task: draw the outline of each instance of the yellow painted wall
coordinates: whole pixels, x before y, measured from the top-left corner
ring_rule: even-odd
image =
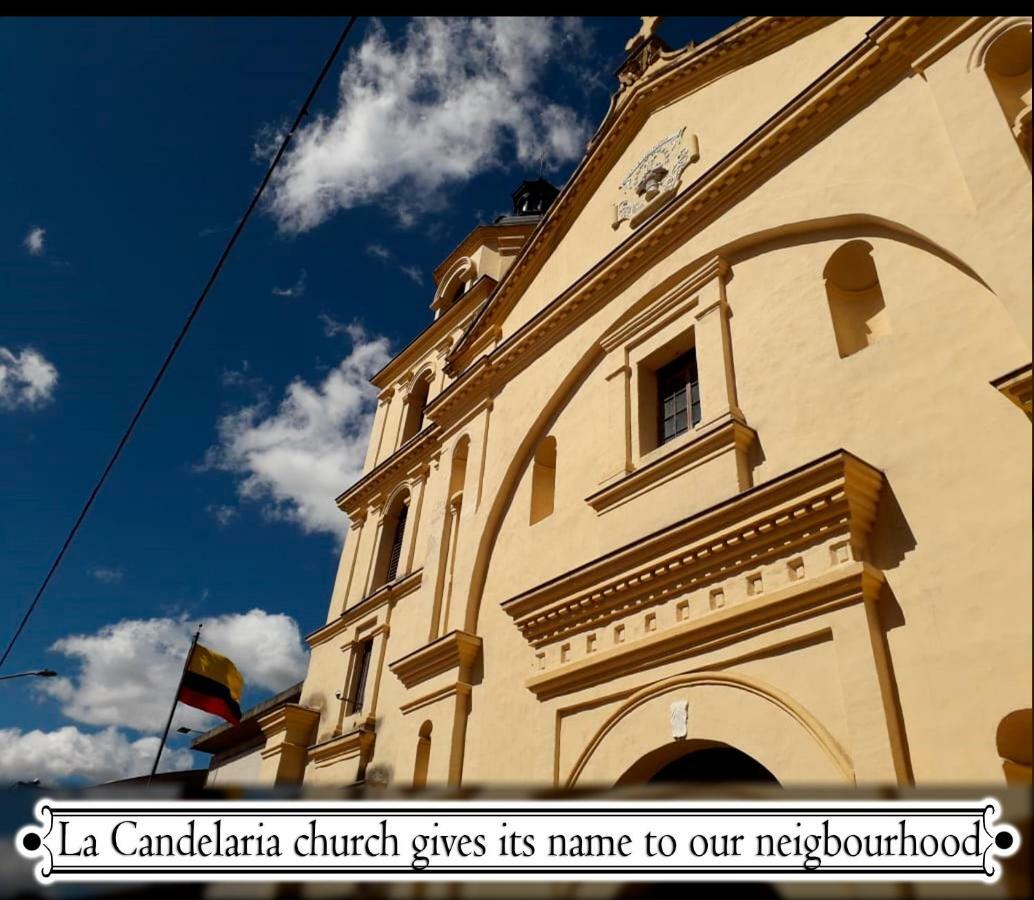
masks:
[[[1003,782],[994,731],[1006,713],[1031,706],[1031,420],[990,383],[1030,361],[1030,170],[981,68],[982,53],[1007,20],[940,20],[905,29],[896,57],[880,43],[904,23],[848,18],[822,26],[779,23],[757,51],[748,42],[730,52],[738,64],[667,98],[621,135],[582,207],[565,213],[551,252],[520,264],[536,272],[505,308],[485,314],[503,337],[485,361],[447,372],[440,343],[456,346],[474,311],[404,356],[376,418],[366,477],[341,500],[352,519],[325,626],[317,632],[301,703],[320,711],[317,741],[374,729],[373,753],[360,762],[309,764],[307,780],[351,782],[362,769],[401,786],[412,781],[420,726],[432,724],[428,783],[613,783],[645,754],[672,743],[668,706],[689,702],[689,742],[727,742],[756,757],[784,782]],[[792,520],[772,526],[788,537],[752,564],[703,574],[698,584],[555,640],[534,645],[514,623],[522,592],[578,597],[582,565],[616,579],[624,572],[613,553],[706,512],[717,536],[725,509],[762,513],[809,490],[802,471],[841,448],[864,462],[877,481],[844,475],[851,515],[811,535],[792,534]],[[632,369],[692,331],[701,363],[703,423],[722,438],[696,458],[707,428],[645,454],[634,436],[627,471],[614,474],[625,440],[612,380],[626,351]],[[775,150],[749,190],[699,200],[710,210],[650,246],[649,229],[681,214],[697,180],[770,118],[817,79],[845,78],[844,104],[866,87],[848,76],[863,56],[884,87],[850,107],[832,106],[799,124],[794,152]],[[686,170],[677,199],[642,224],[612,226],[617,187],[644,152],[683,125],[699,138],[701,159]],[[861,350],[841,357],[823,273],[836,250],[864,240],[878,273],[883,310]],[[370,583],[383,513],[403,484],[412,497],[402,566],[392,586]],[[426,433],[415,453],[395,440],[408,378],[426,366],[436,373]],[[558,442],[554,512],[531,525],[532,458],[546,435]],[[359,718],[340,714],[353,652],[365,634],[376,641],[368,707]],[[547,334],[542,323],[550,304],[578,297],[583,283],[593,285],[595,304]],[[461,494],[449,483],[454,449],[463,437],[470,440]],[[453,598],[433,641],[432,611],[450,577]],[[460,510],[449,559],[441,560],[450,507]],[[661,307],[688,285],[670,322]],[[604,270],[626,258],[635,261],[611,280]],[[664,659],[639,664],[667,640]],[[763,594],[747,588],[755,573],[763,577]]]

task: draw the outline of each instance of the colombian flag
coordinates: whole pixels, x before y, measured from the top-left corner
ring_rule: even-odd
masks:
[[[195,644],[176,699],[180,702],[219,716],[234,724],[239,723],[241,715],[239,703],[243,691],[244,681],[238,670],[229,659],[199,644]]]

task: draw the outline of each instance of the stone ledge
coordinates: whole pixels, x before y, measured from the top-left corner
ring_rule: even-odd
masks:
[[[480,637],[460,630],[455,630],[389,664],[388,668],[397,676],[406,688],[410,688],[453,669],[457,670],[457,680],[462,680],[462,674],[474,664],[480,652],[482,642]]]
[[[774,627],[801,613],[813,615],[866,599],[874,600],[884,579],[882,573],[866,563],[852,562],[842,568],[713,612],[699,618],[533,677],[526,685],[540,699],[546,699],[612,680],[616,677],[692,655],[718,642]]]
[[[1027,364],[1007,373],[991,382],[994,387],[1027,414],[1030,418],[1032,414],[1032,364]]]
[[[864,558],[865,544],[874,519],[883,473],[845,451],[838,450],[577,568],[501,603],[532,647],[540,647],[577,632],[597,628],[633,610],[667,602],[677,593],[690,591],[753,566],[769,552],[789,553],[789,548],[822,534],[847,532],[856,559]]]
[[[755,431],[738,419],[731,418],[711,426],[692,436],[689,441],[630,473],[586,498],[587,502],[599,515],[652,489],[710,459],[731,451],[745,453],[756,439]]]

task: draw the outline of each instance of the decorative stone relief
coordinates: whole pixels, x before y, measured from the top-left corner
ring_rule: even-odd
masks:
[[[680,186],[682,173],[693,162],[699,160],[699,143],[696,134],[686,135],[686,126],[665,138],[648,151],[628,174],[619,187],[621,199],[614,207],[614,229],[627,219],[632,227],[674,196]]]
[[[669,714],[672,736],[673,739],[680,740],[686,738],[688,731],[688,700],[680,700],[672,703],[669,708]]]

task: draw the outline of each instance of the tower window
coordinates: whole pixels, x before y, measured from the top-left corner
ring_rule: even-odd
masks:
[[[691,426],[697,425],[701,418],[700,393],[695,347],[657,371],[658,420],[658,443],[662,444],[689,430]]]
[[[401,438],[401,443],[404,443],[414,436],[423,428],[426,408],[432,377],[430,371],[419,378],[410,390]]]
[[[399,510],[395,524],[386,570],[386,582],[391,582],[397,577],[405,530],[408,511],[408,505],[403,505]]]
[[[378,547],[371,575],[369,590],[374,591],[393,581],[399,574],[403,561],[402,554],[408,515],[410,498],[407,490],[398,494],[384,513],[379,535]]]
[[[373,639],[368,639],[358,645],[352,695],[352,714],[357,713],[363,710],[365,699],[365,693],[367,685],[373,650]]]

